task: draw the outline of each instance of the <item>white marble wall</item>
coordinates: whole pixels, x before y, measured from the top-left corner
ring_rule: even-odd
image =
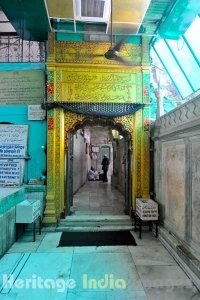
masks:
[[[186,245],[190,248],[200,252],[200,95],[195,98],[184,104],[165,115],[156,121],[154,131],[151,136],[155,142],[155,159],[154,163],[155,169],[155,199],[159,202],[161,222],[166,229]]]
[[[196,243],[200,245],[200,137],[195,138],[191,143],[191,164],[192,174],[191,178],[192,188],[191,186],[192,194],[191,196],[192,200],[192,228],[192,240]]]
[[[90,160],[89,153],[86,153],[86,143],[83,136],[78,132],[74,135],[73,156],[73,193],[75,193],[87,180],[87,173],[90,167]]]
[[[172,142],[167,142],[163,143],[162,148],[162,178],[163,194],[165,206],[165,217],[166,221],[169,225],[173,226],[176,230],[182,237],[184,236],[185,220],[185,197],[186,199],[185,190],[185,155],[185,145],[183,141],[174,141]]]

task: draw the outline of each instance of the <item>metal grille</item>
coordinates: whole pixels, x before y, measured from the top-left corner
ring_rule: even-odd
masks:
[[[20,38],[21,37],[4,36],[0,36],[0,62],[45,62],[45,53],[46,47],[45,42],[25,41]]]
[[[57,107],[63,108],[64,109],[68,111],[74,112],[79,114],[96,116],[113,117],[128,115],[134,114],[135,112],[144,107],[144,104],[138,103],[131,104],[123,103],[46,103],[46,109],[51,109]]]

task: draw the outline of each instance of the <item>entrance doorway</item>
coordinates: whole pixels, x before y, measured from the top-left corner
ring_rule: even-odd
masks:
[[[70,206],[73,193],[73,187],[74,183],[72,178],[70,184],[69,175],[74,173],[73,154],[70,149],[74,144],[70,141],[78,130],[82,130],[87,126],[107,126],[112,130],[116,130],[119,135],[115,138],[119,141],[121,135],[124,139],[125,143],[125,155],[122,162],[125,169],[125,184],[125,205],[127,214],[131,215],[135,208],[135,202],[136,198],[149,198],[149,127],[143,126],[143,112],[138,112],[134,115],[129,115],[118,117],[89,116],[71,112],[67,112],[63,109],[53,109],[48,116],[47,170],[47,189],[44,223],[49,224],[56,223],[60,218],[64,218],[70,214]],[[118,183],[114,181],[113,184],[118,186]]]
[[[68,150],[66,154],[66,158],[67,162],[66,167],[67,186],[65,195],[66,207],[68,207],[68,215],[95,215],[121,215],[128,214],[131,209],[131,161],[130,138],[129,134],[120,127],[106,121],[98,119],[98,122],[93,121],[85,122],[76,126],[76,131],[70,133],[68,140]],[[106,154],[110,162],[108,172],[108,183],[101,182],[102,166],[102,157]],[[98,180],[88,181],[87,174],[91,167],[99,174]]]

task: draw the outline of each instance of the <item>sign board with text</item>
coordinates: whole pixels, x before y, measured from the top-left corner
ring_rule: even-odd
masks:
[[[8,158],[25,157],[26,153],[27,146],[28,130],[28,125],[16,125],[4,124],[6,125],[0,124],[0,158],[4,158],[2,157]]]
[[[46,113],[44,109],[41,108],[41,105],[29,105],[28,108],[28,120],[44,120],[45,118]]]
[[[11,104],[39,104],[43,102],[45,95],[45,75],[43,70],[24,70],[22,71],[0,71],[0,95],[1,103],[6,105]]]
[[[24,172],[25,160],[27,149],[28,129],[28,125],[18,125],[4,124],[0,124],[0,185],[3,185],[7,186],[12,185],[17,185],[17,186],[22,184]]]
[[[4,185],[8,186],[10,185],[14,185],[18,186],[22,184],[22,180],[21,163],[18,161],[10,161],[0,160],[0,185]]]

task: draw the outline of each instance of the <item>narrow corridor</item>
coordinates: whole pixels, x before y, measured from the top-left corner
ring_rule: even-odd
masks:
[[[79,215],[120,215],[124,214],[124,207],[125,199],[123,195],[109,183],[104,183],[101,181],[89,181],[73,196],[73,205],[71,209],[72,214]]]

